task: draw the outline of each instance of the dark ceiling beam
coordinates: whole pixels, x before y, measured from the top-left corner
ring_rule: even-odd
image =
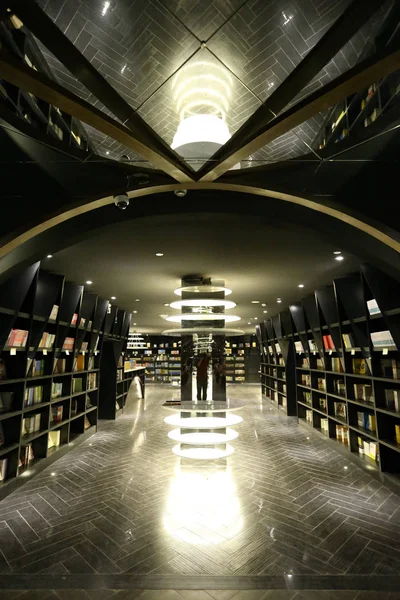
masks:
[[[256,111],[211,158],[198,172],[198,179],[203,179],[207,173],[211,172],[214,164],[218,163],[222,165],[232,156],[251,139],[255,137],[285,108],[343,47],[381,6],[376,0],[354,0],[351,4],[280,85]],[[237,163],[232,162],[231,166]],[[229,165],[225,170],[230,169]]]
[[[79,81],[109,110],[130,130],[141,145],[148,148],[152,152],[153,156],[158,155],[163,159],[163,170],[173,177],[178,178],[172,172],[184,174],[187,182],[193,180],[195,171],[175,152],[164,141],[134,110],[90,63],[33,0],[8,0],[7,4],[23,23],[71,73]],[[178,181],[184,181],[180,176]],[[166,170],[167,162],[170,166]]]
[[[47,102],[58,107],[70,115],[91,126],[137,153],[180,183],[191,182],[192,178],[178,166],[173,164],[166,158],[137,139],[132,132],[118,122],[50,79],[46,76],[27,66],[19,60],[4,52],[0,52],[0,75],[7,81],[29,92]]]
[[[294,128],[300,125],[322,111],[332,106],[375,81],[382,78],[399,69],[400,63],[400,50],[389,47],[383,51],[363,61],[322,88],[311,94],[270,122],[252,139],[239,148],[215,166],[211,166],[209,172],[202,175],[200,181],[209,182],[216,180],[239,162]]]

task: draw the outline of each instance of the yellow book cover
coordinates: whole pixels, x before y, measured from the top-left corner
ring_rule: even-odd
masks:
[[[400,425],[396,424],[395,426],[396,440],[397,444],[400,444]]]
[[[366,375],[367,373],[367,364],[365,359],[355,358],[357,359],[353,359],[353,373],[355,374]]]

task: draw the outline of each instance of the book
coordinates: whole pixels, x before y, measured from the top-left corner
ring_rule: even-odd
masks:
[[[62,349],[62,350],[67,351],[72,351],[74,347],[75,339],[71,337],[66,337],[63,344]]]
[[[57,447],[60,445],[60,434],[61,434],[60,430],[56,430],[54,431],[50,431],[48,435],[48,448]]]
[[[54,374],[61,373],[65,373],[66,371],[66,359],[64,358],[58,358],[55,363],[54,370]]]
[[[74,313],[71,320],[71,325],[76,325],[78,318],[78,314],[76,313]]]
[[[321,418],[320,422],[321,430],[321,431],[327,435],[329,435],[329,427],[328,418]]]
[[[400,424],[395,424],[395,435],[396,443],[399,444],[400,444]]]
[[[45,331],[42,335],[40,342],[38,347],[41,349],[52,349],[55,339],[55,334],[51,334]]]
[[[63,385],[64,384],[60,383],[53,382],[52,385],[51,398],[54,399],[58,398],[62,396],[62,391]]]
[[[25,347],[27,340],[29,332],[25,330],[15,329],[11,329],[11,330],[6,343],[6,346],[11,347]]]
[[[85,355],[81,354],[79,354],[76,359],[75,364],[75,371],[83,371],[85,368]]]
[[[306,421],[311,424],[313,423],[313,414],[311,410],[306,410]]]
[[[34,415],[23,419],[23,435],[29,435],[36,432],[40,430],[40,425],[41,415],[42,414],[38,413]]]
[[[346,419],[347,415],[346,406],[346,404],[341,402],[334,402],[334,415],[339,418]]]
[[[52,422],[61,422],[63,417],[63,406],[54,406],[56,407],[51,407],[51,412]]]
[[[59,306],[57,305],[53,305],[52,310],[50,315],[49,320],[56,320],[58,315]]]
[[[310,339],[308,340],[310,351],[314,352],[318,352],[318,349],[314,341],[315,340]]]
[[[357,374],[362,375],[366,375],[368,371],[367,363],[365,359],[361,358],[354,358],[352,361],[353,374]]]
[[[324,378],[318,378],[317,381],[317,386],[318,390],[325,391],[326,391],[326,383]]]
[[[372,385],[366,384],[361,384],[355,383],[357,384],[353,384],[354,394],[354,399],[363,401],[373,403],[373,390]]]
[[[333,383],[334,393],[337,395],[345,397],[346,394],[345,383],[343,380],[334,380]]]
[[[383,330],[385,331],[373,332],[370,334],[374,349],[378,348],[396,348],[394,340],[389,330]]]
[[[331,366],[333,371],[342,373],[344,371],[341,359],[333,357],[331,360],[332,360]]]
[[[326,412],[327,408],[327,402],[325,398],[319,398],[319,409],[325,412]]]
[[[4,481],[6,479],[7,469],[7,458],[0,459],[0,481]]]
[[[42,401],[43,397],[43,386],[36,386],[34,387],[30,387],[25,389],[24,406],[26,407],[38,404]]]
[[[324,335],[323,338],[324,349],[327,350],[335,350],[335,348],[332,337],[331,335]]]
[[[348,334],[342,334],[342,336],[345,348],[348,349],[353,348],[355,347],[352,335]]]
[[[85,430],[91,427],[91,424],[87,416],[85,416],[84,423],[84,428]]]
[[[83,379],[81,378],[73,378],[72,383],[72,393],[76,393],[84,391],[83,390]]]
[[[367,301],[367,307],[370,315],[378,314],[381,313],[381,312],[377,303],[375,299],[370,299],[372,300]]]
[[[382,376],[384,377],[396,379],[400,379],[400,362],[394,359],[381,359],[380,364],[381,364]]]
[[[21,447],[20,453],[19,466],[22,467],[27,467],[34,459],[34,452],[31,444],[27,444],[26,446]]]

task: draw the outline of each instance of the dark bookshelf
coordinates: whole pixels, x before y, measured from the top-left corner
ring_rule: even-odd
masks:
[[[0,288],[0,464],[3,477],[0,483],[0,498],[5,496],[82,440],[96,431],[97,427],[100,384],[100,362],[103,340],[103,334],[109,302],[87,291],[81,286],[65,281],[64,277],[42,270],[38,262],[3,283]],[[130,316],[124,312],[124,319],[128,322]]]
[[[341,445],[378,473],[399,474],[400,468],[400,283],[371,265],[364,264],[359,272],[334,280],[332,284],[316,290],[286,311],[260,325],[257,334],[262,343],[263,359],[261,370],[262,392],[280,405],[279,393],[281,372],[285,372],[286,382],[291,375],[295,382],[296,411],[299,421],[317,430]],[[294,360],[290,368],[277,349],[284,343],[292,344]],[[282,329],[277,328],[277,317],[282,324]]]

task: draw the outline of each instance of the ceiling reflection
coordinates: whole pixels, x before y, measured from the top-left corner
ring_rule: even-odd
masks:
[[[235,485],[229,465],[224,468],[186,469],[179,463],[170,486],[163,522],[166,531],[175,538],[196,545],[219,544],[234,537],[243,529],[243,519],[241,513],[241,508]]]

